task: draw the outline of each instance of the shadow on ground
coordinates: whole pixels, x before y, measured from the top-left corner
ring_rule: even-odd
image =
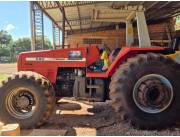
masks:
[[[154,130],[152,131],[142,130],[138,130],[134,129],[129,125],[125,123],[121,122],[116,122],[116,117],[114,112],[109,103],[110,102],[102,103],[94,103],[82,102],[78,102],[72,99],[61,99],[61,100],[57,105],[52,116],[49,121],[38,129],[28,130],[23,130],[22,135],[63,135],[72,136],[81,135],[79,136],[86,135],[102,135],[106,136],[111,135],[117,136],[124,135],[180,135],[180,129],[176,128],[158,131]],[[35,130],[36,132],[33,131]],[[44,132],[46,131],[47,133]]]

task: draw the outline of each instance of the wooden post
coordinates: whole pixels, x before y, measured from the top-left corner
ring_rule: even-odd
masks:
[[[131,20],[127,20],[126,23],[126,45],[128,46],[132,46],[134,42],[134,37],[133,26]]]
[[[58,27],[58,34],[59,38],[58,41],[59,47],[61,43],[60,40],[61,42],[60,37],[60,29]]]
[[[53,41],[53,49],[56,49],[55,36],[55,25],[52,21],[52,29]]]
[[[63,18],[62,27],[62,48],[64,48],[65,36],[65,14],[64,7],[62,7],[62,20]]]
[[[44,50],[44,42],[45,44],[44,39],[44,16],[42,11],[41,10],[42,21],[41,19],[42,23],[42,40],[41,38],[42,43],[41,41],[42,46],[42,50]]]
[[[34,2],[32,1],[30,1],[30,18],[31,32],[31,50],[34,51],[35,49],[35,33],[34,30],[35,32],[34,19],[34,7],[33,9],[34,5]]]
[[[148,28],[147,26],[145,17],[144,12],[136,12],[137,26],[138,33],[139,43],[139,47],[146,47],[151,46],[151,44],[149,35]]]

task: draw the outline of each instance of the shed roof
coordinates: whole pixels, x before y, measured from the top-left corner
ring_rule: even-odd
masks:
[[[180,1],[36,1],[36,3],[50,18],[56,24],[61,28],[62,24],[62,18],[61,9],[64,8],[65,12],[66,21],[65,26],[65,30],[69,32],[98,29],[107,29],[108,27],[112,27],[123,22],[124,18],[127,18],[132,13],[133,8],[138,8],[138,10],[145,10],[145,13],[147,21],[151,21],[155,20],[166,19],[175,16],[180,13]],[[131,8],[132,10],[126,10],[126,8]]]

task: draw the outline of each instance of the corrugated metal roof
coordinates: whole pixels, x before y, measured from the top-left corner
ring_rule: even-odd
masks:
[[[139,6],[143,5],[145,9],[145,13],[147,20],[155,20],[172,17],[180,12],[180,3],[178,0],[177,2],[173,1],[57,1],[59,2],[53,1],[37,1],[36,3],[40,6],[43,11],[44,11],[60,26],[62,25],[62,15],[60,9],[60,7],[64,8],[65,12],[65,15],[70,25],[69,26],[66,20],[65,26],[65,30],[71,30],[70,27],[71,25],[72,30],[77,30],[90,29],[109,26],[119,24],[121,18],[127,17],[130,13],[131,12],[124,11],[118,12],[119,10],[120,9],[131,6],[131,7],[135,6]],[[113,22],[106,22],[100,20],[102,19],[107,19],[108,17]],[[109,13],[108,9],[112,9],[114,13]],[[98,15],[94,15],[97,14],[96,8],[97,9],[100,8]],[[95,21],[94,17],[99,18]],[[116,9],[117,11],[116,16],[115,13]],[[112,20],[116,18],[117,20]],[[118,21],[119,18],[119,23]]]

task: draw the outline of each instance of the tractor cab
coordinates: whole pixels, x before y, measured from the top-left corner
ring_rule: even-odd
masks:
[[[94,14],[93,21],[97,22],[99,21],[101,16],[105,16],[103,15],[107,12],[110,14],[111,20],[107,19],[104,19],[100,21],[106,22],[110,22],[117,23],[122,22],[126,24],[126,46],[116,48],[109,53],[111,54],[106,55],[106,58],[101,58],[101,57],[103,53],[103,50],[100,54],[99,60],[94,63],[90,66],[88,66],[88,71],[87,76],[92,77],[90,76],[96,77],[94,76],[101,77],[107,77],[109,74],[111,67],[112,66],[114,61],[116,60],[117,56],[123,56],[124,53],[132,48],[132,49],[135,48],[139,49],[140,48],[145,48],[149,47],[148,50],[151,46],[151,44],[147,26],[144,13],[145,10],[143,6],[129,6],[125,7],[121,8],[123,9],[116,10],[108,8],[105,8],[107,10],[102,10],[103,8],[101,7],[97,7],[94,9],[95,13],[99,13],[98,14]],[[139,42],[139,46],[134,46],[134,40],[133,22],[135,21],[137,22],[138,38]],[[116,18],[118,12],[119,15],[121,15],[121,19],[119,20],[112,19],[113,17]],[[107,65],[105,68],[107,69],[103,69],[105,65]],[[127,14],[122,14],[122,13],[126,13]],[[105,63],[108,62],[107,64]]]
[[[107,22],[118,22],[116,23],[122,22],[126,24],[126,45],[127,46],[123,47],[123,51],[121,51],[121,47],[116,48],[109,53],[110,54],[105,53],[105,50],[101,52],[100,51],[100,55],[99,60],[94,63],[90,66],[88,68],[88,72],[97,74],[100,73],[104,74],[109,71],[110,66],[112,65],[118,55],[119,54],[120,54],[127,50],[126,48],[133,47],[134,47],[134,38],[133,23],[136,19],[137,24],[138,36],[139,44],[139,48],[148,47],[152,46],[151,45],[150,39],[146,22],[144,12],[145,10],[143,6],[127,6],[120,10],[115,10],[107,8],[102,9],[101,7],[97,7],[94,9],[95,13],[97,12],[98,14],[94,14],[93,21],[97,22],[100,20],[99,17],[99,16],[103,16],[103,14],[107,12],[112,15],[109,17],[113,18],[118,13],[120,20],[116,20],[110,19],[112,20],[106,19],[100,21]],[[125,14],[121,14],[125,12],[127,13]],[[104,49],[106,49],[105,46]]]
[[[100,8],[97,7],[93,10],[98,14],[94,14],[93,21],[97,22],[99,21],[101,16],[106,16],[104,15],[107,11],[110,14],[111,20],[107,19],[100,20],[106,22],[112,22],[114,23],[119,22],[117,23],[122,22],[126,24],[126,44],[125,46],[116,48],[111,51],[106,58],[107,59],[103,59],[101,58],[102,54],[101,50],[99,60],[94,63],[90,66],[88,67],[88,71],[87,76],[90,77],[108,77],[112,67],[117,57],[124,56],[124,53],[129,52],[129,54],[136,54],[135,51],[142,51],[142,53],[146,53],[145,49],[151,51],[156,50],[158,51],[155,51],[161,53],[169,55],[170,58],[177,60],[176,58],[180,53],[175,51],[180,50],[180,37],[175,38],[173,42],[173,46],[167,48],[163,48],[155,46],[151,46],[151,43],[147,25],[144,13],[145,10],[143,6],[128,6],[118,10],[114,10],[106,8],[106,10],[101,10],[104,8],[100,7]],[[138,34],[138,45],[134,46],[135,40],[134,36],[133,23],[134,21],[136,21]],[[114,18],[118,18],[113,14],[118,13],[123,17],[119,20],[112,19]],[[108,60],[109,65],[104,70],[103,67],[105,65],[106,65],[105,60]],[[120,11],[127,14],[122,15],[118,12],[120,12]],[[133,56],[131,55],[125,55],[128,56]],[[120,57],[119,60],[121,59]]]

